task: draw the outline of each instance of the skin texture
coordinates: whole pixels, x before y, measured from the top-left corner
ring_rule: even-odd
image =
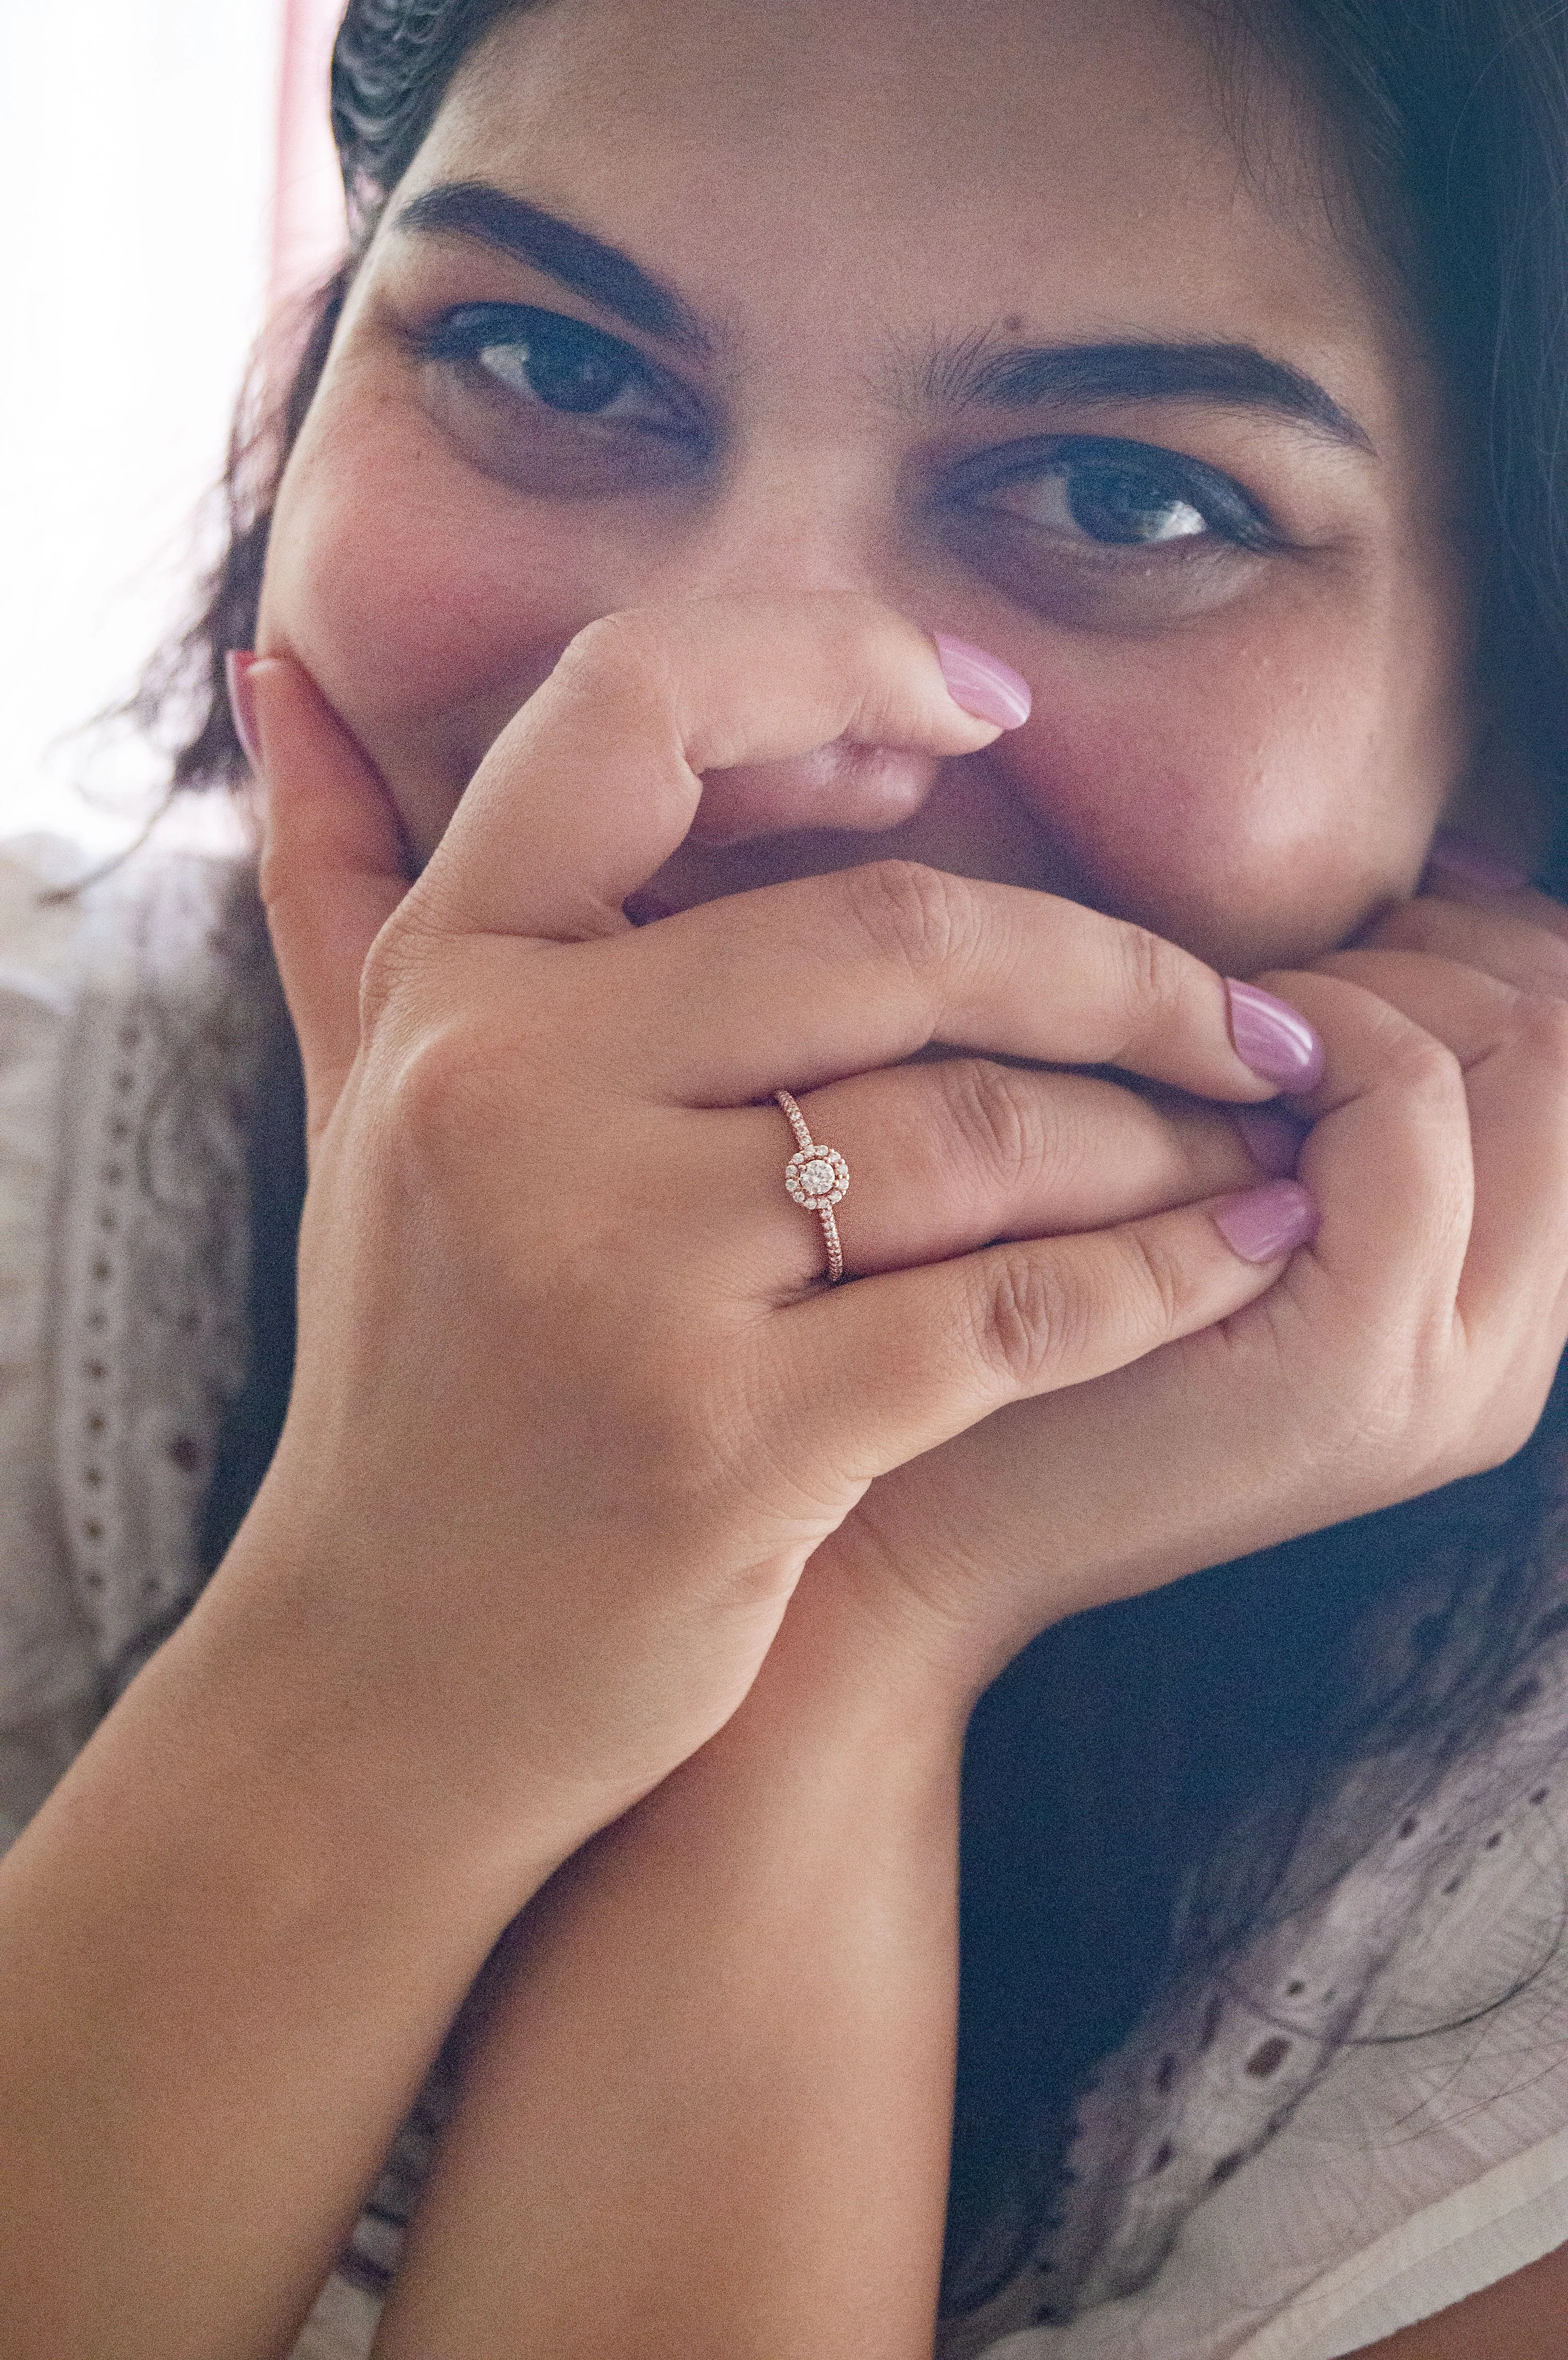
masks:
[[[1002,654],[1035,691],[1029,726],[956,764],[738,763],[709,775],[691,832],[629,906],[644,918],[886,853],[1073,894],[1247,973],[1324,953],[1413,889],[1435,818],[1485,797],[1468,664],[1463,484],[1434,373],[1390,289],[1333,236],[1306,191],[1294,116],[1255,90],[1251,173],[1216,123],[1207,56],[1163,10],[870,8],[829,27],[810,8],[768,29],[729,10],[582,5],[506,27],[462,79],[402,194],[480,177],[623,246],[674,288],[709,350],[640,336],[713,421],[705,455],[652,484],[632,460],[497,419],[409,350],[446,305],[524,302],[603,318],[532,268],[452,236],[384,232],[358,289],[284,495],[263,646],[300,658],[385,779],[418,856],[433,845],[482,748],[581,624],[602,611],[743,589],[860,590]],[[789,1941],[800,1881],[746,1875],[789,1774],[800,1727],[770,1702],[825,1652],[896,1694],[899,1662],[937,1677],[910,1715],[951,1764],[953,1713],[1042,1621],[1041,1524],[1055,1525],[1054,1611],[1257,1543],[1256,1527],[1192,1535],[1184,1498],[1245,1497],[1247,1471],[1278,1462],[1278,1405],[1231,1433],[1233,1465],[1185,1464],[1203,1411],[1157,1361],[979,1429],[880,1487],[822,1551],[749,1707],[556,1897],[504,1994],[383,2338],[384,2351],[465,2350],[919,2350],[928,2331],[934,2212],[906,2190],[867,2252],[832,2192],[875,2182],[877,2158],[899,2154],[939,2188],[949,2046],[920,2032],[953,1966],[940,1890],[945,1840],[911,1832],[912,1774],[879,1801],[884,1860],[925,1860],[926,1878],[890,1871],[882,1895],[906,1978],[858,1962],[873,1988],[907,1990],[899,2071],[877,2071],[855,2035],[855,1939]],[[929,491],[960,458],[1011,434],[1079,432],[1160,441],[1234,474],[1280,523],[1288,551],[1080,566],[1081,552],[937,530]],[[1513,995],[1364,953],[1320,983],[1280,982],[1336,1043],[1340,1082],[1300,1109],[1376,1164],[1352,1109],[1382,1071],[1405,1104],[1406,1171],[1450,1176],[1406,1273],[1406,1303],[1431,1343],[1417,1269],[1472,1230],[1476,1175],[1451,1160],[1468,1121],[1455,1069],[1504,1066],[1512,1106],[1545,1043],[1511,1048]],[[1369,451],[1214,402],[1053,403],[1007,416],[945,399],[932,353],[1123,337],[1247,342],[1315,376],[1364,429]],[[901,1177],[930,1120],[840,1087],[806,1111],[873,1181],[890,1116]],[[1132,1418],[1161,1467],[1153,1527],[1111,1568],[1103,1527]],[[815,1748],[817,1820],[844,1827],[840,1893],[864,1895],[868,1814],[825,1799],[859,1721],[851,1707]],[[762,2027],[789,2106],[759,2164],[740,2070],[718,2070],[727,2037],[753,2058]],[[747,1891],[742,1959],[700,1896],[737,1875]],[[610,2127],[627,2115],[666,2126],[650,2178]],[[1424,1481],[1444,1463],[1431,1398],[1410,1419]],[[790,2005],[755,1981],[771,1933],[792,1965]],[[1360,1495],[1339,1435],[1304,1455],[1338,1463],[1340,1514]],[[879,1264],[854,1198],[843,1209],[852,1268]],[[1029,1578],[1019,1612],[998,1612],[1009,1561]],[[1278,1510],[1281,1532],[1322,1516],[1322,1494]],[[688,1993],[745,1994],[692,2026]],[[1325,1366],[1335,1393],[1355,1344],[1343,1329]],[[1062,1491],[1098,1502],[1099,1525],[1062,1510]],[[1225,1397],[1256,1396],[1233,1356]],[[1498,1384],[1471,1376],[1462,1418]],[[1556,1331],[1524,1388],[1538,1398]],[[1276,1317],[1269,1355],[1300,1348]]]
[[[1414,333],[1326,224],[1281,132],[1266,180],[1246,176],[1216,118],[1207,52],[1168,12],[1142,7],[873,5],[824,42],[812,8],[786,9],[768,33],[731,11],[557,5],[504,26],[455,89],[402,194],[478,176],[568,216],[671,283],[714,344],[711,358],[633,338],[712,410],[717,452],[674,483],[639,489],[636,453],[606,456],[592,496],[554,493],[583,431],[543,438],[525,490],[473,464],[474,402],[435,397],[407,342],[447,306],[494,300],[596,315],[539,272],[460,239],[383,234],[356,290],[280,504],[261,643],[296,650],[383,773],[420,852],[432,845],[486,747],[575,631],[600,613],[684,596],[822,586],[863,591],[1005,657],[1034,688],[1034,717],[985,760],[939,770],[919,809],[890,828],[876,800],[801,844],[825,803],[809,770],[714,781],[698,831],[650,887],[669,905],[889,851],[964,871],[1074,891],[1246,974],[1323,950],[1416,881],[1432,825],[1470,762],[1463,517],[1439,392]],[[957,546],[922,509],[932,479],[962,455],[1040,432],[1143,437],[1230,472],[1278,519],[1288,553],[1134,556],[1105,569],[1037,551],[1029,597],[1010,596],[1001,530]],[[968,409],[920,389],[933,355],[1045,342],[1163,337],[1251,343],[1312,374],[1364,428],[1377,456],[1281,421],[1197,401]]]
[[[7,2360],[255,2360],[284,2350],[408,2094],[492,1943],[572,1855],[516,1937],[377,2351],[454,2360],[681,2354],[902,2360],[930,2350],[951,2103],[955,1763],[974,1696],[1051,1618],[1492,1463],[1531,1430],[1568,1325],[1568,968],[1553,916],[1530,900],[1410,903],[1439,814],[1484,791],[1485,704],[1470,683],[1465,486],[1436,374],[1392,291],[1329,231],[1285,96],[1258,83],[1246,169],[1192,27],[1165,8],[912,0],[738,11],[712,0],[551,0],[470,60],[365,265],[279,501],[250,706],[270,814],[262,885],[306,1065],[312,1141],[296,1400],[278,1460],[229,1561],[0,1873],[1,2218],[0,2351]],[[473,239],[398,230],[408,199],[475,178],[569,218],[669,282],[700,334],[625,332],[691,433],[539,410],[431,355],[453,306],[539,306],[623,333],[580,294]],[[1269,546],[1085,547],[1053,477],[961,502],[959,471],[1024,435],[1150,442],[1233,478],[1272,523]],[[1349,440],[1228,399],[961,402],[964,365],[1017,343],[1247,343],[1318,382],[1359,427]],[[1216,966],[1260,978],[1317,1026],[1327,1069],[1288,1103],[1321,1229],[1293,1256],[1247,1263],[1225,1247],[1214,1200],[1259,1175],[1227,1112],[1272,1094],[1234,1054]],[[819,1288],[820,1238],[780,1195],[782,1083],[851,1162],[844,1289]],[[946,696],[934,631],[990,647],[1029,681],[1032,717],[1003,737]]]
[[[1288,979],[1329,1026],[1330,1071],[1298,1104],[1318,1115],[1307,1149],[1325,1217],[1317,1242],[1247,1309],[1039,1404],[1044,1451],[993,1454],[994,1416],[937,1453],[884,1478],[815,1553],[745,1706],[548,1898],[502,1983],[377,2344],[380,2355],[707,2351],[914,2353],[929,2345],[951,2073],[953,1819],[961,1724],[988,1666],[1051,1612],[1130,1575],[1128,1528],[1165,1550],[1212,1547],[1217,1513],[1301,1513],[1358,1480],[1388,1483],[1405,1451],[1476,1451],[1481,1412],[1538,1405],[1558,1331],[1541,1349],[1539,1288],[1561,1226],[1564,961],[1547,904],[1513,895],[1502,912],[1410,904],[1366,947]],[[579,1095],[593,1040],[561,1040],[603,1002],[604,956],[663,959],[661,989],[610,989],[614,1031],[650,1005],[652,1027],[617,1043],[648,1090],[661,1030],[691,1059],[679,994],[700,978],[717,1015],[695,1070],[811,1021],[809,969],[790,1011],[731,1005],[742,974],[766,981],[780,888],[656,927],[556,945],[544,986],[519,918],[587,924],[579,870],[623,880],[622,832],[647,861],[658,812],[595,798],[604,824],[540,864],[552,833],[539,792],[581,772],[575,743],[586,710],[609,778],[659,774],[616,751],[626,645],[640,650],[630,709],[646,735],[659,679],[698,663],[724,715],[724,649],[803,649],[822,600],[677,610],[582,640],[566,671],[506,735],[418,887],[404,891],[394,816],[363,759],[292,663],[264,661],[251,676],[273,809],[263,882],[305,1056],[325,1237],[341,1190],[363,1234],[386,1054],[450,1027],[450,987],[478,951],[493,1002],[514,964],[525,993],[499,1021],[508,1063],[528,1062],[530,1135],[550,1141],[573,1221],[602,1226],[595,1193],[648,1157],[606,1146],[626,1117],[608,1098],[580,1143],[536,1041],[561,1042]],[[722,1184],[728,1154],[715,1133],[696,1264],[683,1259],[690,1200],[664,1194],[651,1261],[621,1243],[563,1297],[554,1278],[505,1313],[551,1341],[547,1392],[501,1449],[582,1458],[573,1517],[533,1529],[521,1560],[529,1623],[548,1616],[554,1548],[573,1592],[604,1578],[606,1534],[583,1554],[599,1424],[560,1400],[584,1364],[617,1420],[624,1377],[659,1366],[659,1304],[673,1291],[684,1333],[723,1304],[750,1215]],[[397,1692],[401,1778],[438,1746],[403,1650],[418,1635],[426,1683],[433,1638],[408,1475],[422,1445],[412,1428],[322,1454],[313,1411],[295,1430],[330,1478],[324,1496],[284,1450],[249,1532],[250,1551],[339,1517],[344,1469],[370,1449],[369,1486],[346,1521],[360,1538],[383,1517],[400,1597],[388,1630],[360,1610],[340,1676]],[[492,1615],[474,1626],[518,1721],[501,1758],[522,1825],[536,1797],[564,1680],[508,1675]],[[310,1410],[330,1335],[364,1327],[363,1282],[321,1274],[308,1236],[299,1396]],[[1190,1494],[1126,1467],[1124,1410],[1102,1392],[1150,1370],[1141,1442],[1204,1440]],[[829,1404],[828,1432],[798,1426],[788,1460],[798,1484],[819,1449],[875,1430],[890,1364],[849,1337],[863,1400]],[[1268,1436],[1281,1413],[1324,1422],[1320,1383],[1338,1414],[1329,1480]],[[361,1264],[378,1290],[429,1253],[433,1204],[419,1205],[420,1238],[389,1245],[380,1207]],[[494,1125],[463,1142],[463,1096],[444,1090],[429,1110],[485,1172],[516,1168]],[[1070,1305],[1054,1284],[1041,1337],[1106,1333],[1120,1289]],[[1204,1279],[1192,1231],[1163,1262],[1179,1304]],[[829,640],[853,674],[880,641],[877,609],[861,655],[841,606]],[[572,1735],[607,1703],[595,1633]],[[455,1335],[471,1426],[481,1405],[448,1281],[441,1328]],[[536,854],[516,875],[494,856],[495,831],[518,825]],[[1028,1542],[1015,1586],[986,1555],[1013,1524]],[[843,999],[863,1028],[886,989],[871,967]],[[638,1592],[659,1535],[644,1510],[633,1522]],[[688,1642],[687,1676],[724,1674],[725,1649]],[[483,1568],[471,1505],[461,1577],[470,1598]],[[619,1497],[638,1483],[630,1430],[613,1457]],[[987,1272],[996,1250],[897,1280]],[[920,1065],[893,1077],[917,1105],[939,1076]],[[611,1710],[615,1754],[648,1730]],[[987,957],[1014,904],[988,898]],[[1021,1342],[1016,1263],[1001,1332]],[[411,1316],[404,1278],[373,1324]],[[442,1633],[443,1692],[467,1640]],[[617,1376],[591,1334],[608,1306]],[[850,1290],[874,1319],[887,1277]],[[895,1346],[897,1400],[918,1315]],[[498,1498],[503,1470],[492,1461],[474,1505]],[[1051,927],[1069,905],[1023,897]],[[788,1386],[768,1389],[769,1416],[789,1418]],[[664,1428],[677,1465],[695,1437]],[[973,1021],[951,996],[951,1039]],[[732,969],[734,923],[751,955]],[[1399,1011],[1416,1006],[1454,1046]]]

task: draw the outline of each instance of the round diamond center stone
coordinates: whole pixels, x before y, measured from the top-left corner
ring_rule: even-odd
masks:
[[[810,1195],[825,1195],[831,1193],[835,1185],[835,1175],[832,1166],[824,1159],[815,1158],[806,1163],[800,1170],[799,1180],[803,1190]]]

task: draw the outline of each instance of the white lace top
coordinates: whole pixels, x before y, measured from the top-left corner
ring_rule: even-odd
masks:
[[[1059,2216],[1007,2290],[942,2340],[958,2360],[1334,2360],[1519,2268],[1568,2239],[1568,1592],[1491,1743],[1403,1803],[1397,1762],[1349,1806],[1381,1832],[1345,1874],[1326,1825],[1289,1908],[1218,1983],[1163,2005],[1138,2026],[1083,2103]],[[50,903],[43,896],[82,871],[73,847],[36,838],[0,853],[0,1844],[14,1835],[199,1586],[197,1535],[223,1414],[243,1371],[249,1246],[245,1131],[276,988],[248,874],[236,863],[145,853],[82,896]],[[341,2270],[322,2295],[293,2360],[362,2360],[446,2099],[436,2085],[404,2132]]]

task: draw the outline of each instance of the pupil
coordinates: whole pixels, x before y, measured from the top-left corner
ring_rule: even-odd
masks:
[[[629,373],[623,360],[565,338],[529,344],[525,349],[524,368],[529,388],[546,405],[570,413],[590,414],[606,408],[624,388]]]
[[[1069,473],[1066,486],[1069,509],[1078,526],[1096,540],[1124,545],[1138,545],[1187,535],[1204,529],[1200,512],[1177,496],[1158,493],[1145,475],[1128,469],[1078,467]]]

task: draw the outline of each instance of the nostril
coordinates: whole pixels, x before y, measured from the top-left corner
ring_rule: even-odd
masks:
[[[877,832],[894,827],[913,815],[929,795],[939,767],[935,757],[835,741],[807,755],[772,762],[742,765],[704,773],[702,797],[691,833],[695,839],[714,844],[735,842],[764,834],[825,829]]]

